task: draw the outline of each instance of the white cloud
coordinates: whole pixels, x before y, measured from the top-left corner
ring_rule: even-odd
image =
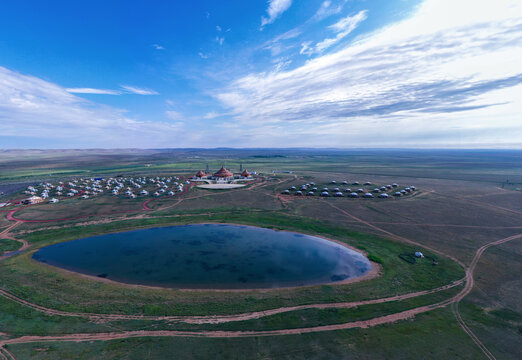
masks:
[[[333,38],[327,38],[320,42],[316,44],[314,48],[308,46],[305,51],[301,50],[301,54],[321,53],[328,48],[337,43],[351,33],[362,21],[366,20],[368,11],[364,10],[359,12],[353,16],[348,16],[341,19],[338,22],[328,27],[336,33],[336,36]]]
[[[50,148],[56,142],[62,147],[101,147],[106,148],[123,147],[186,146],[190,144],[192,133],[185,133],[182,123],[173,124],[166,122],[140,121],[130,118],[124,110],[97,104],[74,95],[69,92],[64,88],[33,76],[24,75],[0,66],[0,134],[5,137],[46,139]],[[20,140],[20,147],[31,147],[31,143]]]
[[[334,53],[318,57],[293,70],[250,74],[234,81],[214,96],[235,115],[239,131],[255,134],[251,141],[262,147],[283,142],[289,146],[424,146],[500,146],[513,143],[522,148],[522,103],[519,95],[522,91],[522,2],[512,0],[499,0],[494,3],[469,0],[425,0],[411,18],[362,37],[354,43]],[[364,16],[358,14],[357,20],[345,18],[333,25],[331,29],[341,34],[353,28]],[[311,44],[304,43],[302,52]]]
[[[273,56],[279,55],[282,51],[287,50],[293,47],[293,45],[283,45],[281,44],[287,40],[296,38],[301,35],[301,25],[284,33],[277,36],[261,45],[260,48],[265,50],[269,50]]]
[[[121,88],[125,90],[129,93],[140,95],[158,95],[158,92],[148,89],[138,87],[126,85],[121,85]]]
[[[121,85],[122,90],[99,89],[93,88],[66,88],[65,90],[70,93],[81,94],[90,94],[111,95],[134,94],[141,95],[158,95],[157,91],[137,87],[125,85]]]
[[[216,26],[216,30],[219,32],[223,31],[222,30],[221,26],[217,25],[219,26]]]
[[[344,0],[335,6],[332,5],[332,1],[328,0],[323,2],[315,14],[302,24],[283,33],[264,43],[260,48],[271,52],[272,56],[277,56],[283,52],[295,48],[296,43],[291,43],[287,41],[301,36],[311,24],[324,19],[341,11],[346,1]],[[313,42],[304,42],[303,45],[306,45],[307,54],[311,54],[314,50],[308,46]],[[301,54],[306,53],[301,50]],[[283,45],[284,41],[288,44]]]
[[[328,27],[333,30],[337,33],[341,33],[347,31],[352,32],[358,25],[358,24],[367,18],[367,9],[359,12],[353,16],[347,16],[341,19],[337,22]]]
[[[121,95],[121,91],[120,91],[105,89],[85,88],[67,88],[66,91],[70,93],[89,94],[97,94],[116,95]]]
[[[207,113],[202,117],[205,119],[212,119],[226,115],[228,114],[219,113],[214,111],[212,111]]]
[[[169,110],[165,112],[165,113],[168,118],[172,120],[180,121],[185,119],[185,116],[181,113],[173,110]]]
[[[261,22],[261,28],[268,24],[272,23],[283,13],[292,5],[292,0],[268,0],[268,6],[267,11],[268,17],[262,17]]]
[[[217,36],[215,40],[218,44],[219,42],[219,45],[223,45],[223,43],[225,39],[226,38]]]
[[[199,52],[198,55],[203,59],[207,59],[209,56],[208,55],[201,52]]]
[[[301,47],[300,54],[307,54],[311,51],[310,48],[310,44],[311,46],[312,41],[302,42]]]
[[[163,50],[166,49],[162,46],[158,44],[153,44],[152,47],[157,50]]]
[[[325,0],[327,1],[323,1],[319,8],[312,18],[313,21],[319,21],[333,15],[337,14],[341,12],[346,1],[347,0],[345,0],[340,3],[336,5],[332,5],[332,1],[330,0]]]

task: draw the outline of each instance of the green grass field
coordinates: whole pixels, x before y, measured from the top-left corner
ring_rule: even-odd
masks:
[[[104,195],[86,200],[67,199],[55,205],[41,204],[23,209],[15,215],[24,220],[48,220],[74,217],[67,221],[19,223],[9,234],[29,242],[30,248],[21,254],[0,261],[0,288],[30,303],[56,310],[111,314],[176,315],[231,315],[291,306],[370,300],[437,288],[464,277],[464,268],[441,253],[451,256],[468,267],[479,246],[522,232],[522,193],[516,190],[522,182],[521,152],[425,151],[266,151],[253,149],[240,152],[235,150],[197,151],[101,151],[41,152],[37,151],[7,152],[0,159],[0,183],[53,181],[84,177],[125,175],[188,176],[205,167],[218,168],[224,163],[236,170],[240,166],[263,173],[264,183],[255,187],[223,192],[194,189],[179,197],[157,199],[148,203],[152,211],[142,211],[142,199],[133,200]],[[290,289],[243,291],[188,291],[177,289],[157,289],[106,282],[80,276],[32,260],[31,256],[39,247],[83,237],[132,229],[204,222],[245,224],[322,236],[344,242],[363,251],[382,267],[379,278],[344,285],[324,285]],[[248,359],[370,359],[449,358],[478,359],[486,356],[459,325],[449,306],[417,315],[413,318],[374,327],[293,335],[238,338],[146,337],[119,340],[86,342],[49,342],[6,345],[17,359],[142,359],[185,358]],[[290,311],[254,319],[213,324],[196,324],[159,320],[114,320],[48,315],[0,296],[0,340],[29,335],[51,335],[145,330],[224,331],[279,330],[339,324],[384,316],[450,299],[462,290],[462,285],[450,289],[407,299],[348,308],[306,309]],[[519,359],[522,319],[520,275],[522,248],[520,239],[487,249],[475,269],[475,286],[459,305],[460,314],[469,328],[498,359]],[[386,184],[396,182],[403,186],[415,185],[419,191],[399,199],[370,199],[277,197],[282,190],[312,181],[322,187],[332,180]],[[398,255],[420,251],[437,259],[438,265],[426,258],[410,265]],[[0,254],[18,249],[21,243],[0,238]],[[3,212],[0,221],[1,230],[12,224]],[[0,199],[22,198],[19,189]],[[272,173],[273,169],[293,173]]]
[[[8,239],[0,239],[0,255],[6,252],[14,251],[20,248],[20,243],[14,240]]]

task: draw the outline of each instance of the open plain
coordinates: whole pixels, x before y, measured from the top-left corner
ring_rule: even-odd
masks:
[[[521,261],[522,249],[522,153],[518,151],[284,150],[142,150],[0,151],[0,186],[5,190],[0,202],[11,204],[0,208],[0,359],[82,359],[203,358],[228,359],[253,358],[300,359],[415,359],[419,358],[518,359],[521,355],[522,303]],[[85,276],[35,261],[32,256],[40,247],[89,236],[136,229],[198,223],[242,224],[314,235],[337,241],[362,251],[372,261],[379,274],[354,282],[290,288],[218,291],[159,288],[118,283],[101,277]],[[105,192],[87,199],[63,197],[58,203],[19,204],[28,185],[66,183],[74,179],[119,178],[176,178],[186,186],[172,196],[127,198]],[[358,198],[284,195],[285,190],[313,183],[320,188],[363,188],[364,192],[397,182],[397,189],[414,186],[416,191],[390,198]],[[216,170],[225,162],[234,172],[242,166],[258,174],[243,187],[219,190],[199,188],[190,182],[192,175],[208,166]],[[418,251],[424,254],[423,259],[411,256]]]

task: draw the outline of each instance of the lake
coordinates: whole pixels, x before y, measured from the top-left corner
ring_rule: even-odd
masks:
[[[371,270],[371,264],[364,255],[334,242],[313,236],[296,233],[249,226],[222,224],[198,224],[191,225],[151,228],[82,238],[41,248],[32,256],[35,260],[72,271],[125,283],[172,288],[195,289],[244,289],[289,287],[333,283],[362,276]]]

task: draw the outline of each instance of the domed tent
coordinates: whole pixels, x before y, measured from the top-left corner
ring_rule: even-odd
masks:
[[[200,170],[200,171],[197,172],[196,177],[203,178],[201,177],[205,177],[207,176],[204,172]]]
[[[214,172],[213,177],[214,179],[219,181],[219,180],[223,181],[226,180],[230,180],[234,178],[234,177],[233,173],[228,170],[224,167],[223,167],[215,173]]]

